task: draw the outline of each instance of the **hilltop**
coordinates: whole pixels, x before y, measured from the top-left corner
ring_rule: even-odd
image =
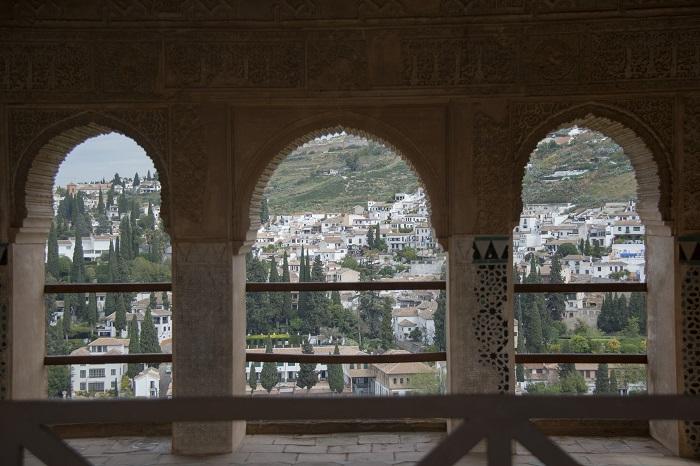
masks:
[[[388,148],[378,143],[350,135],[340,134],[313,140],[294,151],[282,162],[271,178],[264,195],[269,201],[269,210],[272,215],[306,211],[348,212],[356,205],[365,205],[367,200],[390,201],[396,192],[413,192],[420,184],[412,169],[398,156]],[[595,131],[567,128],[551,134],[541,142],[533,153],[523,181],[523,199],[525,203],[553,203],[572,202],[582,206],[594,206],[609,201],[631,200],[636,198],[636,182],[631,164],[621,148],[610,139]]]

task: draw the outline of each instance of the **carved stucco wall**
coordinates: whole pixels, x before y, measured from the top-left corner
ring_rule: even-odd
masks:
[[[407,106],[376,108],[359,107],[334,110],[319,108],[278,108],[270,110],[252,110],[236,109],[236,114],[246,115],[235,119],[235,166],[241,168],[236,170],[235,223],[239,236],[253,239],[259,225],[258,213],[263,191],[275,169],[292,150],[317,136],[331,132],[342,131],[375,140],[387,146],[404,159],[416,174],[427,193],[432,224],[439,240],[447,236],[445,153],[445,109],[441,106]]]
[[[114,131],[127,135],[143,147],[152,159],[161,176],[163,188],[163,217],[167,222],[169,193],[168,172],[165,158],[168,152],[168,114],[166,109],[144,107],[133,109],[114,108],[96,111],[76,107],[67,109],[27,108],[13,108],[8,111],[9,168],[13,175],[11,189],[13,212],[11,221],[14,229],[34,230],[40,233],[48,231],[48,222],[53,217],[52,202],[52,187],[59,165],[74,147],[89,138]]]
[[[514,192],[520,192],[525,167],[538,142],[550,132],[559,128],[575,124],[601,132],[621,146],[633,165],[637,184],[638,211],[646,224],[671,222],[673,218],[673,165],[672,161],[673,143],[674,102],[673,98],[650,95],[643,98],[622,98],[605,100],[601,102],[562,100],[512,102],[509,109],[510,126],[509,131],[517,174],[512,180]],[[511,219],[512,225],[516,225],[523,205],[519,194],[514,201]]]

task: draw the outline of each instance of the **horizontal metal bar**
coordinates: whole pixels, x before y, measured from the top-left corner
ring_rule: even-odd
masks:
[[[444,290],[447,282],[435,280],[433,281],[386,281],[364,282],[309,282],[287,283],[272,283],[250,282],[246,283],[246,292],[280,292],[303,291],[371,291],[394,290]]]
[[[426,362],[445,361],[447,356],[445,352],[369,355],[295,354],[246,352],[246,362],[275,362],[332,364],[395,363]],[[515,363],[605,363],[628,364],[647,364],[647,356],[643,354],[598,354],[541,353],[537,354],[515,354]],[[48,366],[59,365],[65,365],[125,363],[172,363],[172,353],[141,353],[139,354],[75,356],[45,356],[44,364]]]
[[[44,356],[44,365],[50,366],[63,365],[109,364],[117,364],[126,363],[130,364],[145,363],[168,363],[172,362],[172,353],[138,353],[136,354],[126,354],[116,355],[98,354],[87,356],[54,355]]]
[[[277,362],[300,363],[338,364],[365,363],[400,363],[446,361],[446,352],[398,354],[366,355],[334,355],[330,354],[326,355],[316,354],[275,354],[246,352],[246,361],[251,362]]]
[[[394,290],[446,290],[446,282],[438,279],[433,281],[388,281],[366,282],[321,282],[275,283],[251,282],[246,284],[246,292],[333,291],[371,291]],[[647,283],[618,282],[620,283],[583,283],[551,284],[514,284],[515,293],[565,293],[588,292],[647,292]],[[44,293],[72,293],[105,292],[126,293],[131,292],[172,291],[172,284],[165,282],[160,283],[120,283],[48,284],[44,285]]]
[[[325,398],[321,397],[211,397],[146,400],[87,400],[76,403],[61,401],[0,401],[0,411],[5,419],[47,425],[134,422],[134,412],[146,423],[175,422],[201,422],[243,420],[283,420],[344,419],[465,418],[483,421],[497,419],[510,422],[533,419],[601,419],[646,420],[659,419],[700,420],[700,396],[643,395],[626,397],[614,396],[538,396],[482,395],[455,395],[412,397]]]
[[[589,292],[647,292],[647,284],[636,282],[617,282],[615,283],[576,283],[554,284],[514,284],[514,293],[566,293]]]
[[[554,353],[540,354],[535,353],[531,354],[515,354],[515,363],[568,363],[629,364],[648,364],[647,354],[591,354],[569,353]]]
[[[147,292],[159,292],[172,291],[172,284],[169,282],[153,282],[149,283],[88,283],[80,284],[76,283],[64,284],[46,284],[44,287],[44,293],[48,294],[63,293],[87,293],[92,292],[101,293],[105,292],[116,293]]]

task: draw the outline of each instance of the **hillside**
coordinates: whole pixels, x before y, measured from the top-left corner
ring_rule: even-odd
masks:
[[[382,145],[349,135],[337,135],[332,137],[314,140],[291,153],[280,165],[273,175],[265,191],[265,196],[269,201],[270,214],[275,215],[306,211],[348,212],[354,205],[365,205],[367,200],[388,201],[397,192],[412,192],[420,185],[414,173],[401,158]],[[614,142],[597,132],[565,129],[552,134],[537,146],[534,152],[523,182],[523,200],[527,203],[550,203],[571,202],[585,206],[599,205],[604,202],[636,199],[636,183],[630,162]]]
[[[595,206],[607,201],[618,201],[636,199],[636,181],[631,163],[620,147],[610,139],[597,132],[585,130],[579,133],[566,129],[551,135],[539,144],[532,156],[523,181],[523,203],[551,203],[570,202],[583,206]]]
[[[282,162],[273,175],[265,191],[265,197],[269,199],[269,210],[272,215],[302,211],[331,212],[349,211],[354,205],[366,205],[367,200],[387,201],[392,199],[394,194],[399,191],[412,192],[420,186],[418,180],[413,172],[401,158],[382,145],[356,137],[341,135],[333,138],[313,141],[297,149]]]

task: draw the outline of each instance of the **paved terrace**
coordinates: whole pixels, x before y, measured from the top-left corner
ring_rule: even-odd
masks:
[[[444,437],[445,433],[378,433],[354,434],[314,435],[248,435],[238,453],[205,457],[179,456],[170,454],[171,440],[166,437],[133,437],[74,439],[67,441],[79,451],[94,465],[115,466],[132,465],[264,465],[268,466],[301,465],[413,465],[419,460]],[[583,465],[683,466],[700,464],[699,462],[674,457],[655,441],[644,437],[595,438],[591,437],[554,437],[557,443]],[[539,461],[518,445],[513,465],[542,465]],[[485,453],[472,453],[457,464],[464,466],[486,465]],[[24,465],[31,466],[44,464],[27,453]]]

